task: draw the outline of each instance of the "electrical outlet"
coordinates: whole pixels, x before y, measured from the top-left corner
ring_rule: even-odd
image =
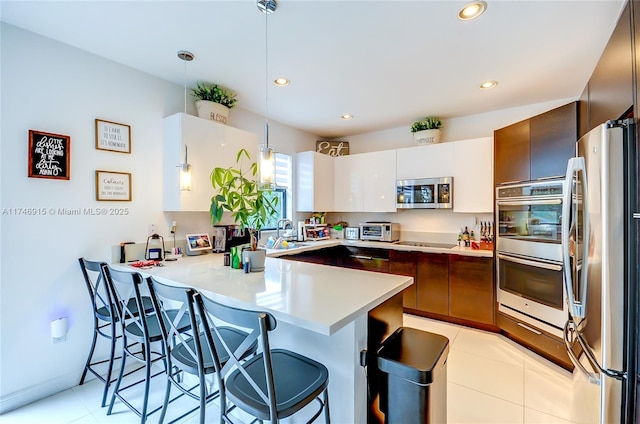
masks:
[[[156,233],[156,225],[152,223],[148,225],[148,235],[152,235]]]

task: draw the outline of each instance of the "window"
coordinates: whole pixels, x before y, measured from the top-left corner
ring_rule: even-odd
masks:
[[[268,196],[271,199],[278,198],[277,212],[272,219],[265,223],[262,230],[276,230],[278,220],[287,218],[291,216],[290,203],[291,196],[292,166],[292,156],[280,153],[275,153],[275,187]]]

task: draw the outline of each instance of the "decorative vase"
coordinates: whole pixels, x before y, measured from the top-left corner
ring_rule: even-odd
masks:
[[[196,100],[196,108],[198,112],[198,116],[201,118],[207,119],[218,122],[227,125],[230,110],[229,108],[221,104],[210,101],[204,100]]]
[[[418,145],[440,143],[441,131],[440,129],[429,129],[427,130],[418,131],[414,133],[414,140]]]
[[[254,251],[250,250],[244,250],[243,254],[247,256],[250,264],[250,269],[249,267],[250,272],[259,272],[264,271],[266,254],[266,250],[262,249],[258,249]]]

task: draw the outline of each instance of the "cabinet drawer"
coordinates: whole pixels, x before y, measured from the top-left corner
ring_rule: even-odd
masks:
[[[536,352],[559,365],[568,370],[573,370],[573,365],[570,360],[563,340],[536,328],[527,323],[521,323],[516,319],[498,312],[497,317],[498,326],[503,333]]]

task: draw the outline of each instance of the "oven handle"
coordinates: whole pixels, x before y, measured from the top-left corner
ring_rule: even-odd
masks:
[[[531,199],[525,200],[498,200],[496,205],[503,206],[518,206],[541,205],[557,205],[562,203],[563,199],[561,198],[551,198],[553,199],[529,200]]]
[[[548,263],[530,260],[525,259],[517,257],[509,256],[502,254],[497,254],[498,258],[508,261],[520,264],[525,265],[546,269],[554,271],[562,271],[562,266]]]
[[[570,212],[573,199],[573,184],[575,173],[580,172],[585,173],[586,167],[584,157],[574,157],[569,160],[567,168],[563,191],[564,199],[562,211],[562,229],[561,233],[565,288],[570,315],[575,318],[584,318],[587,292],[587,272],[588,263],[586,262],[589,246],[589,229],[587,205],[587,185],[586,178],[583,178],[582,185],[583,219],[583,229],[585,236],[583,242],[583,259],[582,280],[580,290],[580,300],[576,300],[576,298],[573,287],[574,287],[569,251],[569,232],[572,227],[577,227],[578,224],[571,222]],[[579,253],[575,252],[577,262]]]

